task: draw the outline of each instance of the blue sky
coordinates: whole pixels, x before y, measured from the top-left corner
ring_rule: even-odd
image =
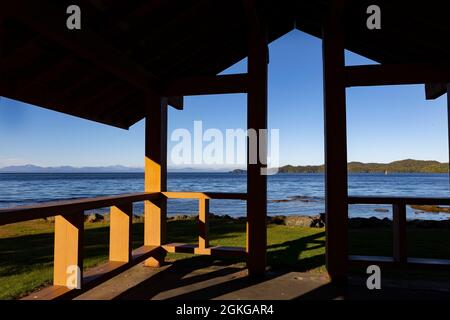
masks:
[[[144,138],[143,120],[132,127],[128,131],[115,128],[6,99],[0,98],[0,167],[11,165],[34,164],[44,166],[70,165],[75,166],[102,166],[119,164],[141,168],[143,162]],[[423,85],[361,88],[350,88],[347,92],[348,146],[348,161],[387,162],[406,158],[429,159],[448,162],[446,96],[430,102],[425,100]],[[293,31],[270,45],[269,86],[269,127],[280,129],[280,165],[288,164],[301,165],[323,163],[323,111],[321,41],[298,31]],[[246,127],[246,96],[242,94],[230,95],[186,97],[184,111],[169,109],[169,134],[176,128],[192,129],[194,120],[203,120],[203,129],[214,128],[222,130]],[[368,64],[373,62],[357,55],[346,52],[346,65]],[[223,73],[246,72],[245,59]],[[169,142],[169,152],[174,143]]]

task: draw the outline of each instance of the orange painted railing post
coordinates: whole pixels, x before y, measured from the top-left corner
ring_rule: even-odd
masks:
[[[116,206],[112,206],[110,210],[110,236],[109,259],[111,261],[124,262],[128,262],[131,260],[132,244],[132,210],[133,206],[131,202],[130,204]]]
[[[209,209],[209,199],[205,198],[200,198],[199,201],[199,218],[198,216],[199,222],[199,247],[200,249],[204,249],[209,247],[208,233],[209,229],[208,221]]]
[[[64,216],[60,215],[55,217],[54,253],[54,270],[53,283],[57,286],[67,286],[71,288],[81,288],[81,283],[83,271],[83,252],[82,248],[83,242],[84,218],[84,212]]]

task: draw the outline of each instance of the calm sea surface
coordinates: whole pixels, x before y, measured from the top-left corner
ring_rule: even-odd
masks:
[[[0,208],[4,208],[50,201],[109,195],[143,191],[143,173],[115,173],[27,174],[0,174]],[[296,215],[300,214],[311,215],[324,212],[324,176],[320,174],[279,174],[268,177],[268,211],[270,215]],[[443,197],[450,196],[448,174],[350,174],[349,179],[349,195]],[[218,173],[168,173],[168,190],[174,191],[246,192],[246,176],[242,174]],[[245,215],[245,202],[232,200],[212,200],[210,208],[212,213],[239,216]],[[392,212],[389,206],[377,205],[372,206],[356,205],[350,207],[350,217],[392,217]],[[170,200],[168,206],[169,214],[190,214],[197,213],[197,202],[189,200]],[[450,214],[419,213],[408,207],[408,219],[449,219]],[[143,203],[136,203],[135,212],[140,214],[143,210]],[[389,210],[384,213],[382,209]]]

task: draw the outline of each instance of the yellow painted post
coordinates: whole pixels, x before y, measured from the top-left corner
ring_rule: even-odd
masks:
[[[72,288],[81,288],[81,283],[83,271],[83,252],[82,247],[83,241],[84,217],[84,213],[82,212],[76,214],[64,216],[60,215],[55,217],[54,253],[54,269],[53,284],[59,286],[69,286]]]
[[[145,192],[161,192],[166,191],[167,184],[166,180],[167,168],[167,98],[149,98],[147,107],[148,113],[146,118],[145,141]],[[166,241],[166,213],[167,201],[163,196],[160,200],[146,201],[144,205],[145,221],[144,219],[145,226],[144,245],[153,246],[162,246]],[[150,258],[145,261],[145,266],[158,267],[164,262],[165,253],[162,253],[158,256]]]
[[[110,210],[110,236],[109,259],[111,261],[124,262],[128,262],[131,260],[132,244],[131,232],[132,224],[132,203],[118,206],[112,206]]]
[[[198,238],[199,243],[199,247],[200,249],[204,249],[209,247],[208,233],[209,229],[208,221],[209,207],[209,199],[205,198],[200,198],[199,201],[199,240]]]

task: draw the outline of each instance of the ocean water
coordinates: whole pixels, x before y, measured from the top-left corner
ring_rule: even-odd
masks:
[[[0,208],[5,208],[51,201],[122,194],[143,191],[143,173],[115,173],[27,174],[2,173],[0,177]],[[268,215],[313,215],[324,212],[324,174],[279,174],[268,177]],[[349,195],[384,196],[450,197],[450,182],[447,174],[349,174]],[[225,173],[168,173],[168,191],[246,192],[246,175]],[[390,205],[351,205],[349,212],[349,217],[367,217],[392,218],[392,211]],[[231,216],[244,216],[246,211],[245,202],[234,200],[211,200],[210,211],[216,214],[227,214]],[[197,213],[197,201],[189,200],[168,200],[168,215]],[[442,213],[426,213],[407,208],[408,219],[429,219],[438,220],[450,218],[450,214]],[[136,203],[134,209],[136,214],[143,213],[143,203]]]

